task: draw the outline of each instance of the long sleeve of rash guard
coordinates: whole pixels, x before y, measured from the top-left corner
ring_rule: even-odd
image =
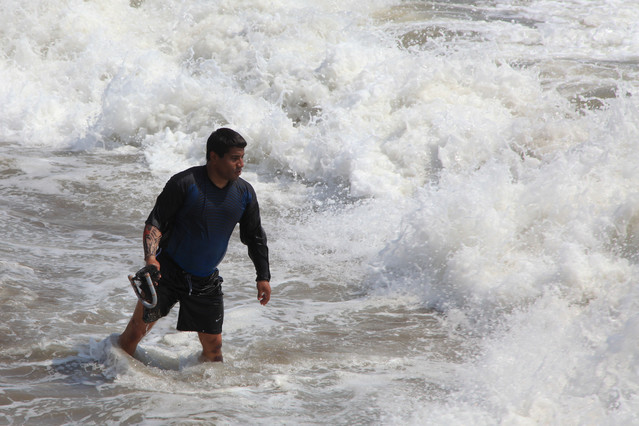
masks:
[[[243,244],[247,245],[248,249],[248,253],[255,267],[257,276],[256,281],[265,280],[270,281],[271,277],[269,263],[267,240],[266,234],[261,225],[261,222],[258,204],[256,200],[253,203],[249,204],[240,221],[240,238]]]

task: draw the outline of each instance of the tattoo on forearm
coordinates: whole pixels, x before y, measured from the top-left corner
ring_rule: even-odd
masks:
[[[144,229],[143,237],[144,255],[145,259],[151,256],[155,256],[158,250],[162,234],[159,229],[152,225],[147,224]]]

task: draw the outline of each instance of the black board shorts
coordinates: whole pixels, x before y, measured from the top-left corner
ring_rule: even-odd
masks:
[[[208,277],[200,277],[189,274],[182,270],[168,255],[161,253],[158,257],[161,270],[161,277],[156,288],[158,300],[157,304],[153,309],[144,308],[143,319],[145,323],[154,322],[168,314],[177,302],[180,302],[177,330],[184,331],[193,331],[211,334],[221,334],[224,314],[222,285],[223,279],[216,273]]]

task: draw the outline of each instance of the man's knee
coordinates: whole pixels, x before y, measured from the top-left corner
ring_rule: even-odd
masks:
[[[214,361],[219,362],[223,361],[222,352],[222,334],[216,334],[198,333],[198,336],[202,345],[203,350],[202,353],[202,358],[206,361]]]
[[[133,315],[128,324],[120,340],[125,339],[128,341],[137,343],[147,334],[154,324],[154,322],[150,323],[145,323],[143,320],[143,308],[139,302],[135,310]]]
[[[135,339],[140,340],[146,335],[152,326],[152,323],[146,323],[141,319],[135,319],[135,317],[132,321],[131,334]]]
[[[222,335],[218,334],[198,333],[198,336],[201,342],[203,347],[208,350],[221,350],[222,344]]]

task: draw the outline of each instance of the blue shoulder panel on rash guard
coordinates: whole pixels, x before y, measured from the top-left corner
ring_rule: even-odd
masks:
[[[163,192],[176,192],[180,194],[160,194],[153,212],[174,212],[174,218],[150,218],[146,222],[171,223],[170,235],[164,248],[174,261],[190,274],[198,276],[207,276],[214,272],[226,253],[230,237],[235,227],[249,204],[257,201],[252,187],[241,178],[231,182],[223,189],[216,187],[208,177],[205,166],[198,166],[187,170],[172,177]],[[163,199],[167,202],[181,201],[181,206],[162,206]]]

